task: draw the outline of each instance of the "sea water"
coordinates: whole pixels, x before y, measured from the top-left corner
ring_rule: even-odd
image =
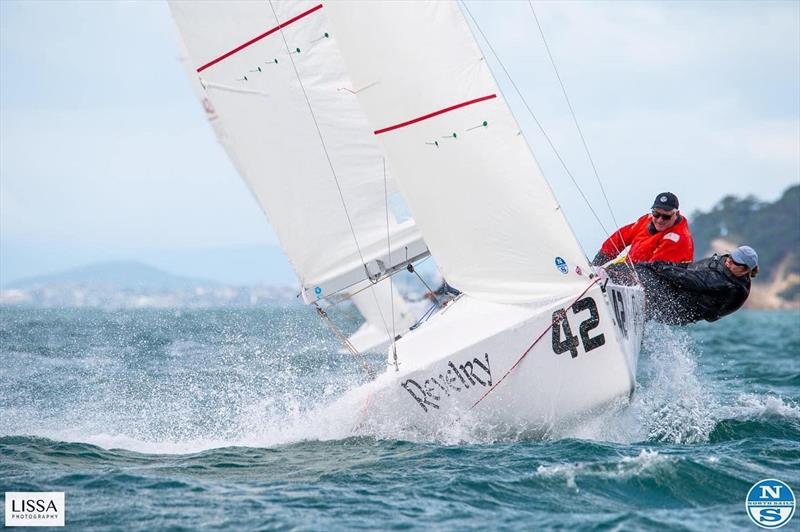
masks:
[[[754,530],[743,504],[749,488],[760,479],[776,478],[787,482],[800,496],[800,313],[742,311],[719,322],[678,328],[648,324],[638,375],[639,384],[631,404],[606,411],[577,426],[553,430],[544,440],[472,430],[467,423],[444,432],[439,440],[413,432],[353,434],[353,413],[325,409],[348,389],[366,380],[359,363],[340,353],[335,338],[309,309],[290,304],[250,310],[192,310],[0,309],[0,491],[65,491],[67,527],[84,530],[237,529],[298,529],[407,528],[431,529]],[[369,359],[379,370],[386,362],[377,354]],[[786,528],[800,530],[800,515]]]

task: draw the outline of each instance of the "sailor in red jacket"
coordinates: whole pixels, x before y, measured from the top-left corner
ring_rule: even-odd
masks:
[[[656,196],[651,213],[642,216],[635,222],[621,228],[605,241],[592,262],[596,266],[604,264],[616,257],[630,244],[631,247],[627,255],[633,263],[661,261],[680,263],[693,261],[693,242],[687,221],[680,213],[678,198],[670,192],[664,192]]]

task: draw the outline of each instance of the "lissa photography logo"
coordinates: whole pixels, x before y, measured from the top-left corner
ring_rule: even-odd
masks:
[[[5,526],[65,526],[65,492],[5,492]]]
[[[765,479],[754,484],[749,491],[746,498],[746,509],[751,520],[760,527],[767,529],[776,529],[784,526],[791,520],[795,512],[796,502],[794,494],[787,484],[777,479]]]

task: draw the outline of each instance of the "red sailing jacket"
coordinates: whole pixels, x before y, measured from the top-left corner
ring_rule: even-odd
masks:
[[[652,215],[646,214],[633,223],[622,227],[608,239],[604,242],[601,248],[602,253],[609,257],[616,257],[626,246],[631,245],[628,256],[634,263],[643,262],[665,261],[672,262],[691,262],[693,258],[693,241],[686,218],[682,216],[680,220],[673,226],[658,233],[652,225]]]

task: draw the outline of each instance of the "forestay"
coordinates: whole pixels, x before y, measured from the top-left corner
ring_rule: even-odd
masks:
[[[406,301],[390,281],[376,284],[364,286],[363,289],[353,294],[351,300],[365,320],[361,327],[352,335],[348,339],[358,352],[378,351],[390,342],[397,336],[403,334],[411,328],[417,320],[419,312]]]
[[[340,48],[355,86],[365,88],[357,94],[392,165],[394,178],[448,283],[473,296],[496,301],[513,302],[539,301],[578,292],[587,285],[588,264],[581,250],[493,78],[463,16],[455,2],[380,2],[331,2],[325,5],[336,43]]]
[[[384,156],[355,95],[362,87],[352,83],[347,74],[323,5],[318,2],[173,2],[169,3],[195,71],[205,91],[204,105],[212,120],[219,139],[267,215],[302,284],[304,300],[311,302],[351,287],[369,277],[377,278],[395,265],[428,252],[414,221],[396,209],[389,209],[387,229],[387,194],[392,205],[399,203],[392,179],[384,171]]]

